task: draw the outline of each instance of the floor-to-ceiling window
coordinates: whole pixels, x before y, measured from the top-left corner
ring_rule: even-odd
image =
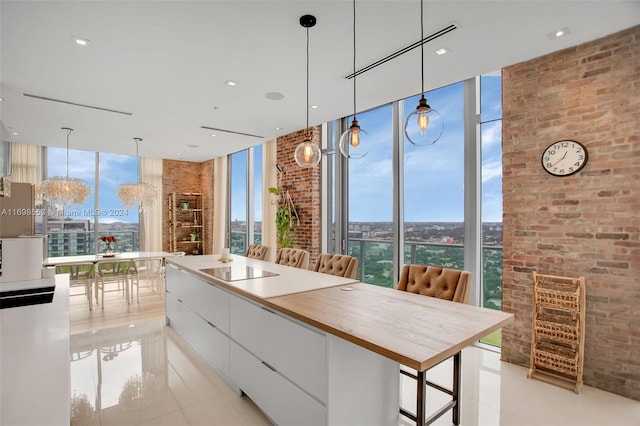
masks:
[[[392,271],[393,261],[393,217],[392,130],[392,108],[390,104],[356,115],[361,128],[368,133],[361,138],[360,150],[367,154],[360,158],[348,160],[348,192],[349,196],[348,211],[348,254],[360,259],[358,277],[362,282],[391,287],[393,283]],[[352,117],[348,119],[351,124]]]
[[[485,307],[500,310],[502,306],[502,178],[502,115],[501,92],[501,77],[499,72],[480,76],[480,125],[482,157],[482,265],[483,278],[482,283],[481,305]],[[501,329],[481,341],[497,346],[501,344]]]
[[[346,252],[359,258],[363,273],[357,277],[364,282],[391,287],[396,284],[397,274],[404,263],[418,263],[472,270],[478,296],[473,298],[479,305],[501,309],[502,223],[501,170],[501,79],[499,73],[479,77],[481,85],[476,78],[427,92],[426,96],[431,107],[439,111],[445,123],[442,137],[432,146],[414,146],[404,139],[402,130],[405,118],[413,111],[418,103],[419,95],[358,114],[360,125],[369,132],[366,158],[341,161],[335,168],[335,182],[329,190],[335,191],[335,222],[326,222],[339,235],[342,231],[341,241],[348,241],[348,247],[336,244],[334,252]],[[348,126],[349,121],[342,119],[330,124],[330,128]],[[481,207],[481,227],[479,214],[469,214],[475,207]],[[483,260],[468,262],[470,252]],[[481,117],[477,116],[477,99],[481,105]],[[330,137],[335,145],[337,136],[331,132]],[[466,185],[475,181],[481,185]]]
[[[229,161],[230,175],[229,189],[230,203],[229,227],[230,231],[230,253],[244,255],[249,244],[261,243],[262,237],[262,144],[236,153],[232,154]]]
[[[438,111],[444,121],[444,128],[441,138],[431,145],[415,146],[405,139],[403,164],[404,174],[403,198],[404,264],[413,263],[434,265],[458,269],[464,269],[463,249],[464,245],[464,145],[463,83],[457,83],[427,93],[429,105]],[[420,95],[403,100],[403,124],[408,116],[416,108]]]
[[[123,252],[139,250],[139,216],[137,207],[125,209],[117,196],[118,187],[125,183],[133,183],[138,181],[137,157],[77,150],[69,150],[69,177],[83,179],[89,186],[92,192],[82,205],[63,206],[59,205],[48,205],[46,225],[48,238],[48,255],[52,257],[59,256],[94,254],[104,249],[99,239],[100,235],[113,235],[117,238],[116,249]],[[67,152],[65,148],[47,147],[46,152],[47,176],[67,176]]]
[[[230,245],[230,253],[244,255],[247,247],[247,202],[248,198],[247,191],[247,151],[241,151],[230,155],[230,231],[231,238]]]

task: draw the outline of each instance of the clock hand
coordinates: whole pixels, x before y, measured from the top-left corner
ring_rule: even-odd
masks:
[[[564,160],[567,154],[567,151],[565,151],[565,153],[562,158],[561,158],[553,164],[552,165],[551,167],[555,166],[557,164],[563,160]]]

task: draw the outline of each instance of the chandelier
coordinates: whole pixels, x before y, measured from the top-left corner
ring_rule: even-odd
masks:
[[[43,197],[52,204],[62,205],[69,206],[67,205],[83,204],[91,192],[90,188],[83,180],[75,178],[69,178],[69,136],[74,129],[64,127],[61,129],[67,131],[67,135],[66,148],[67,152],[66,165],[66,177],[55,176],[47,179],[42,182],[40,186],[40,191]]]
[[[121,185],[118,191],[118,196],[125,208],[129,208],[138,205],[140,212],[153,203],[157,196],[157,188],[153,185],[139,181],[138,183],[129,183]],[[136,157],[139,159],[138,149],[139,151],[139,142],[143,140],[140,138],[134,138],[136,145]]]

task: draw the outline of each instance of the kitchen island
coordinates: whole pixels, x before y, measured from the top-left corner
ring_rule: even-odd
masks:
[[[360,283],[352,280],[233,255],[233,263],[223,263],[214,255],[167,259],[167,322],[237,391],[246,393],[276,424],[335,425],[397,425],[399,421],[399,365],[405,365],[422,372],[449,357],[458,355],[462,349],[513,320],[510,314],[405,293]]]

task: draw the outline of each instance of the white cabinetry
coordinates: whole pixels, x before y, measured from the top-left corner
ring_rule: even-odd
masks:
[[[229,293],[216,287],[212,284],[201,280],[189,273],[181,270],[172,265],[167,265],[166,272],[166,316],[171,327],[187,341],[203,358],[214,369],[234,388],[233,383],[229,383],[229,339],[228,335],[229,327]]]
[[[327,372],[326,349],[326,335],[319,333],[256,304],[232,296],[231,303],[231,337],[245,348],[320,401],[325,404],[327,400]]]
[[[246,393],[272,421],[281,426],[344,426],[398,425],[399,366],[396,362],[273,310],[256,301],[247,299],[223,286],[205,282],[188,272],[168,264],[166,306],[169,323],[222,377],[234,390]]]

